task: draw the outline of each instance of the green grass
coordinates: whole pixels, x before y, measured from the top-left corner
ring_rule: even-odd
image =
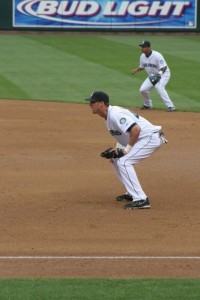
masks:
[[[142,102],[139,92],[139,88],[143,80],[146,76],[146,72],[141,72],[133,77],[130,73],[131,69],[139,64],[140,49],[137,45],[144,39],[149,39],[152,43],[152,48],[163,53],[170,67],[172,74],[171,80],[167,86],[167,90],[178,110],[187,111],[200,111],[199,91],[200,65],[200,41],[199,37],[158,36],[130,35],[123,36],[114,34],[90,35],[83,34],[77,35],[51,34],[36,34],[12,35],[1,35],[1,41],[0,54],[1,58],[0,79],[0,98],[13,99],[38,100],[70,102],[77,102],[84,103],[83,99],[91,94],[92,90],[105,90],[110,96],[112,104],[127,106],[140,106]],[[165,109],[165,106],[155,91],[153,91],[152,96],[155,108],[160,109]]]
[[[20,279],[6,279],[4,280],[0,280],[0,299],[5,300],[83,300],[135,300],[195,300],[199,299],[200,287],[200,280],[184,279],[145,279],[141,280],[137,279],[118,280],[94,279]]]

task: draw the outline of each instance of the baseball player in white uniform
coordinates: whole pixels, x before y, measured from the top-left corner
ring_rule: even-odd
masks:
[[[158,52],[151,49],[151,45],[149,41],[143,41],[140,45],[142,53],[140,57],[140,63],[139,67],[131,70],[132,75],[133,75],[140,71],[144,70],[147,72],[148,76],[143,83],[140,88],[140,92],[144,100],[144,105],[140,109],[151,109],[153,106],[152,100],[150,96],[150,92],[152,89],[154,87],[162,100],[167,107],[167,112],[171,112],[175,110],[175,106],[169,96],[165,88],[169,80],[171,75],[170,70],[162,54]],[[154,86],[149,79],[149,76],[153,75],[159,75],[159,80]]]
[[[105,93],[101,91],[94,91],[90,97],[84,100],[90,101],[90,106],[92,110],[93,114],[97,114],[105,119],[106,125],[108,130],[117,143],[115,148],[111,151],[117,151],[120,147],[122,154],[121,158],[110,159],[114,168],[114,170],[118,178],[124,186],[126,190],[125,194],[117,197],[116,200],[119,201],[126,200],[131,202],[124,206],[125,209],[133,209],[150,208],[150,202],[147,196],[143,190],[138,179],[134,166],[142,160],[148,157],[152,154],[163,144],[167,142],[161,130],[161,126],[154,125],[141,116],[127,109],[116,106],[109,105],[109,96]]]

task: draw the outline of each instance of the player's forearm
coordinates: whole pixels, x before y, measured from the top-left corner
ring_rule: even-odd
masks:
[[[131,74],[133,75],[136,74],[136,73],[141,71],[145,69],[144,68],[138,67],[136,68],[131,70]]]
[[[137,141],[139,137],[141,129],[140,126],[136,125],[131,129],[129,139],[127,146],[124,149],[125,152],[128,153]]]
[[[130,135],[128,144],[131,146],[133,146],[135,144],[139,137],[141,129],[140,126],[137,125],[133,127],[130,132]]]

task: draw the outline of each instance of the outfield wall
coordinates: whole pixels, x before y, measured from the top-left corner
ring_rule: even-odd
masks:
[[[200,5],[198,0],[192,0],[160,1],[150,0],[146,1],[134,0],[127,1],[123,0],[117,0],[113,1],[107,0],[72,0],[68,1],[64,0],[0,0],[0,30],[41,30],[86,31],[129,31],[136,32],[142,31],[165,32],[200,32]]]

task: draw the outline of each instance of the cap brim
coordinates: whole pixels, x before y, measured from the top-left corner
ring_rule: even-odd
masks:
[[[89,98],[85,98],[87,99],[83,99],[87,101],[93,102],[94,103],[99,101]]]

